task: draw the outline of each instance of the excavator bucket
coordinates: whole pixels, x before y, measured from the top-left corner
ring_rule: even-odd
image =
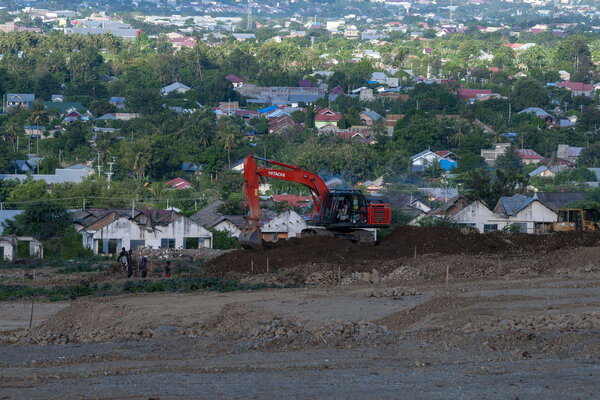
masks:
[[[248,229],[244,229],[240,234],[238,240],[241,246],[246,249],[263,249],[263,243],[262,234],[259,228],[250,228]]]

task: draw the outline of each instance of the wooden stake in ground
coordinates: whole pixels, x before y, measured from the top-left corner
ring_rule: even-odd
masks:
[[[414,254],[414,259],[418,258],[417,257],[417,248],[415,245]]]
[[[36,271],[34,268],[33,273],[33,280],[35,283],[36,279]]]
[[[448,287],[449,275],[449,265],[447,265],[446,268],[446,275],[445,284],[446,288]]]
[[[254,264],[252,259],[251,262],[251,273],[254,273]]]
[[[270,270],[269,267],[269,258],[267,258],[266,261],[266,270],[268,274]]]
[[[34,307],[34,300],[32,300],[31,309],[29,325],[29,330],[31,330],[32,324],[33,313]]]
[[[22,283],[24,283],[24,278],[25,272],[23,268],[22,273]]]

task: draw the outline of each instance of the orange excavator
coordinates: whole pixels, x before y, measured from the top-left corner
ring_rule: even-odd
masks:
[[[258,157],[249,154],[244,161],[244,190],[245,226],[239,237],[239,241],[243,248],[261,249],[264,243],[259,224],[261,213],[259,201],[259,186],[261,177],[273,178],[303,184],[310,190],[314,205],[308,223],[308,228],[302,231],[301,237],[319,235],[342,238],[361,243],[374,243],[376,239],[376,228],[389,228],[391,217],[390,205],[366,198],[360,190],[337,190],[329,189],[321,177],[300,167]],[[258,166],[256,160],[266,163]]]

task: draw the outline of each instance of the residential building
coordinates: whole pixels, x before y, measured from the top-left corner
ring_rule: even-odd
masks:
[[[294,131],[299,133],[303,132],[303,127],[293,119],[289,114],[284,114],[277,117],[269,119],[268,134],[281,134],[287,131]]]
[[[96,253],[113,254],[119,251],[123,246],[127,249],[134,249],[140,247],[157,248],[212,248],[212,233],[192,220],[175,212],[167,210],[118,210],[80,210],[74,213],[74,221],[82,234],[84,247],[91,249]]]
[[[412,172],[423,172],[426,168],[435,163],[439,163],[442,159],[442,158],[430,150],[428,149],[414,155],[410,157],[412,168]]]
[[[9,109],[22,108],[28,108],[32,105],[35,100],[35,94],[11,93],[7,93],[4,98],[3,107],[3,112],[7,112]]]
[[[582,201],[586,200],[585,192],[536,192],[533,197],[538,200],[551,209],[556,213],[558,209],[565,207],[569,203],[577,201]]]
[[[517,149],[515,151],[517,155],[521,160],[522,164],[528,165],[532,164],[539,163],[544,159],[543,157],[533,150],[529,149]]]
[[[511,144],[509,143],[496,143],[493,149],[482,149],[480,153],[482,157],[488,165],[493,166],[496,160],[499,156],[504,155]]]
[[[190,182],[182,178],[178,177],[176,178],[166,182],[165,185],[170,187],[174,189],[188,189],[192,188],[192,186]]]
[[[581,154],[583,147],[571,147],[565,144],[559,144],[556,153],[556,157],[566,160],[570,162],[575,163]]]
[[[393,135],[394,127],[397,121],[405,117],[401,114],[386,114],[384,125],[386,128],[388,133],[388,137]]]
[[[164,96],[168,95],[172,93],[177,93],[182,94],[190,90],[190,87],[187,86],[179,82],[175,82],[175,83],[168,85],[164,87],[160,90],[160,93]]]
[[[296,237],[300,237],[302,231],[308,228],[307,221],[293,210],[288,210],[281,213],[262,226],[261,229],[263,240],[270,242],[276,242],[281,239],[287,239]]]
[[[337,127],[338,123],[341,118],[341,113],[336,112],[328,108],[324,108],[319,110],[315,116],[315,128],[319,128],[327,124],[331,124]]]
[[[230,74],[226,76],[225,79],[232,83],[233,87],[236,88],[243,86],[244,82],[242,79],[233,74]]]
[[[81,169],[56,169],[54,175],[46,174],[35,174],[31,175],[23,174],[0,174],[0,180],[12,180],[17,179],[24,182],[30,175],[33,180],[44,180],[47,184],[70,183],[80,183],[87,179],[90,174],[89,171]]]
[[[4,236],[0,236],[0,260],[4,260],[11,261],[16,259],[17,255],[17,250],[19,246],[19,242],[29,242],[29,258],[43,258],[43,244],[39,241],[32,237]]]
[[[566,169],[568,167],[560,165],[549,166],[549,167],[542,165],[529,173],[528,176],[531,177],[554,177],[557,173]]]
[[[528,107],[519,112],[518,114],[533,114],[537,117],[541,119],[545,120],[548,125],[552,124],[554,119],[549,113],[539,107]]]
[[[559,82],[556,86],[560,88],[564,88],[572,92],[572,96],[582,96],[593,97],[594,95],[593,84],[586,84],[582,82]]]

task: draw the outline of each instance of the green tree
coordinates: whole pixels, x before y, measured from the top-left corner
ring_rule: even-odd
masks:
[[[530,78],[522,78],[517,81],[514,86],[513,92],[511,93],[510,100],[515,110],[518,111],[528,107],[539,107],[544,108],[548,103],[548,99],[546,91],[540,83]]]
[[[62,206],[59,203],[51,201],[43,201],[45,202],[33,203],[26,206],[22,214],[15,216],[13,220],[3,224],[5,233],[23,236],[32,236],[39,240],[54,239],[59,239],[63,234],[72,229],[72,218],[70,213]]]

